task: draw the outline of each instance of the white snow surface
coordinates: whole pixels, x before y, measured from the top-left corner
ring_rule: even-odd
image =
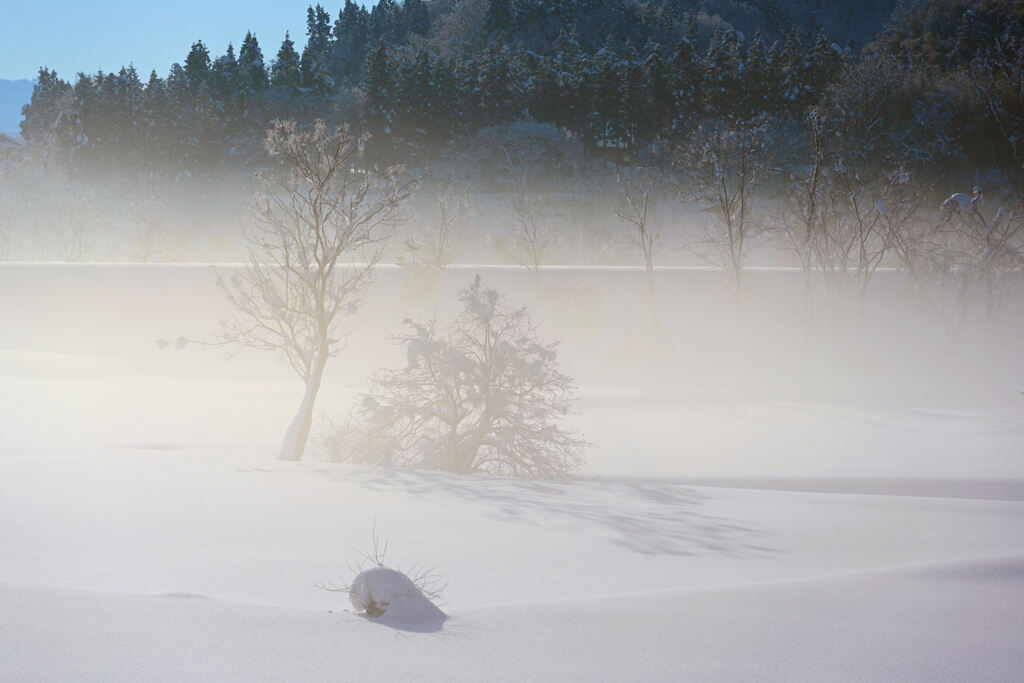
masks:
[[[582,386],[575,423],[594,444],[583,479],[543,482],[318,462],[284,463],[272,460],[303,389],[270,359],[254,355],[227,361],[219,350],[159,350],[155,339],[202,335],[216,318],[216,294],[207,268],[0,266],[0,575],[0,681],[321,680],[1016,681],[1024,667],[1024,404],[1009,385],[1006,400],[943,400],[904,388],[905,375],[878,389],[876,402],[817,392],[810,381],[798,392],[739,392],[729,384],[627,381],[601,368],[601,349],[576,349],[569,334],[559,352]],[[347,596],[319,586],[357,584],[355,566],[376,529],[389,540],[387,565],[406,572],[426,566],[447,585],[437,616],[418,600],[378,619],[362,618]],[[343,407],[365,370],[389,359],[374,320],[364,320],[326,382],[321,407]],[[853,375],[885,378],[867,365]]]

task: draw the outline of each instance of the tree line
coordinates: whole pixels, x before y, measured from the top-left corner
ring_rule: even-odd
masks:
[[[144,81],[131,65],[114,73],[78,74],[72,83],[43,67],[30,104],[25,107],[21,134],[31,144],[46,141],[69,166],[87,173],[196,175],[257,167],[266,161],[259,141],[272,120],[347,122],[373,134],[381,153],[399,161],[429,163],[449,147],[490,126],[526,120],[552,124],[593,150],[612,148],[628,151],[627,160],[685,141],[708,119],[738,121],[768,116],[776,119],[781,146],[793,146],[785,126],[816,106],[845,115],[850,153],[875,154],[879,163],[927,166],[937,174],[956,165],[1001,169],[1020,177],[1024,118],[1024,69],[1019,2],[902,3],[873,43],[862,52],[843,47],[824,28],[798,24],[781,3],[760,3],[755,30],[744,33],[718,15],[686,11],[687,3],[639,4],[630,0],[424,2],[383,0],[369,9],[348,0],[335,17],[319,5],[308,8],[306,45],[300,50],[288,34],[269,60],[252,33],[217,57],[199,40],[165,78],[154,72]]]

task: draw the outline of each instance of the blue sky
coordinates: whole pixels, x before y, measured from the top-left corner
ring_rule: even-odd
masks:
[[[268,61],[277,51],[286,30],[290,30],[298,45],[304,45],[307,0],[249,0],[243,3],[214,0],[174,0],[169,2],[145,3],[110,0],[32,3],[25,0],[0,0],[0,79],[32,78],[43,64],[56,70],[61,77],[71,80],[78,71],[114,70],[132,61],[144,80],[153,68],[164,77],[173,61],[182,62],[191,44],[198,39],[203,40],[215,55],[223,53],[230,40],[237,48],[248,29],[256,33]],[[335,17],[344,0],[333,0],[322,4]]]

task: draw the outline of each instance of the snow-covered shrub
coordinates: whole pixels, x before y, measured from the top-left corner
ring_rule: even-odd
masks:
[[[412,628],[428,628],[434,625],[438,626],[448,617],[434,603],[444,589],[430,570],[414,567],[408,573],[388,567],[384,564],[388,541],[377,534],[375,526],[373,538],[373,552],[363,553],[360,565],[352,570],[357,574],[350,584],[339,586],[321,583],[321,588],[335,592],[347,592],[352,606],[358,615],[379,620],[393,626]],[[363,568],[367,562],[371,564],[370,569]]]
[[[334,444],[333,459],[391,465],[424,467],[462,473],[477,472],[543,478],[561,478],[571,475],[582,463],[581,453],[587,442],[559,424],[571,408],[576,389],[571,379],[557,370],[556,346],[539,341],[527,309],[514,307],[494,289],[482,288],[479,277],[460,296],[464,309],[447,328],[433,322],[423,324],[405,321],[410,331],[396,340],[405,349],[409,364],[401,370],[381,371],[374,377],[357,410]]]
[[[443,618],[443,612],[435,605],[414,580],[402,572],[385,566],[376,566],[358,573],[349,588],[349,596],[350,602],[357,613],[372,618],[387,616],[390,621],[419,622]]]

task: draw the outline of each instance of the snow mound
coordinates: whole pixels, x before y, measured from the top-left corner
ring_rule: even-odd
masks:
[[[362,572],[353,580],[349,592],[350,601],[356,612],[395,627],[422,629],[426,628],[434,630],[439,627],[447,617],[423,592],[415,582],[402,572],[383,566],[377,566]]]

